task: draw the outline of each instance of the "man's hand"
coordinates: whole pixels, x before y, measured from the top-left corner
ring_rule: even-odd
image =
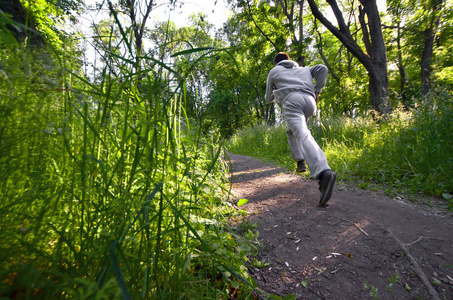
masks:
[[[315,102],[317,103],[319,98],[319,94],[321,93],[317,92],[315,94]]]

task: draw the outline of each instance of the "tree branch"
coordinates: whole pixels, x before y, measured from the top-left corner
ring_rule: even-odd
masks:
[[[273,41],[271,40],[257,24],[255,20],[251,11],[250,5],[248,1],[248,0],[246,1],[249,14],[250,17],[255,25],[255,26],[261,33],[266,39],[267,40],[271,43],[276,51],[280,51]]]
[[[322,43],[322,37],[319,31],[317,29],[318,38],[319,37],[320,44],[319,49],[318,47],[319,53],[324,63],[328,69],[329,72],[332,76],[337,82],[340,82],[340,78],[338,78],[331,67],[329,63],[325,57],[323,52]]]
[[[369,58],[362,50],[354,40],[352,37],[350,32],[345,23],[340,10],[340,14],[335,0],[330,0],[328,1],[331,6],[333,5],[336,9],[333,8],[334,12],[337,11],[338,18],[337,21],[339,25],[340,30],[336,27],[320,12],[318,7],[314,0],[307,0],[309,4],[311,10],[314,16],[345,45],[346,48],[368,69],[373,68]]]
[[[297,2],[299,5],[299,37],[299,41],[302,42],[303,38],[303,32],[304,34],[303,25],[303,12],[304,0],[300,0],[302,1],[297,1]]]
[[[367,24],[365,20],[365,14],[364,10],[362,6],[359,6],[359,20],[361,25],[363,37],[362,39],[365,45],[367,52],[370,56],[373,56],[373,49],[371,43],[368,29]]]
[[[292,20],[293,12],[294,3],[293,5],[292,3],[291,12],[292,13],[288,13],[288,8],[283,1],[284,0],[280,0],[276,1],[279,2],[276,4],[280,3],[283,9],[284,13],[289,20]]]
[[[384,39],[382,33],[382,27],[378,9],[377,7],[376,0],[359,0],[362,5],[363,5],[364,11],[367,16],[368,20],[368,27],[371,40],[372,52],[368,52],[373,59],[381,60],[386,62],[386,51]]]
[[[350,36],[349,28],[346,24],[344,20],[343,15],[337,4],[336,0],[327,0],[327,1],[331,8],[337,20],[340,30],[341,31]]]

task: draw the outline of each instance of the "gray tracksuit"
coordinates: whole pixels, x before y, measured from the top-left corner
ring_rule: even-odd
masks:
[[[282,60],[268,73],[265,99],[268,104],[275,100],[282,109],[283,114],[288,124],[287,136],[292,155],[295,161],[304,160],[307,162],[310,171],[313,178],[317,179],[322,172],[330,169],[325,156],[321,149],[312,136],[307,126],[306,121],[308,117],[312,116],[316,109],[315,94],[320,92],[326,83],[327,75],[327,68],[323,65],[317,65],[310,67],[301,67],[295,62],[288,60]]]

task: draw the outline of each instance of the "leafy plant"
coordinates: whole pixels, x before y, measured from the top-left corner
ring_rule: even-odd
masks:
[[[398,283],[399,278],[399,274],[397,270],[395,270],[395,274],[391,277],[387,278],[388,284],[387,288],[387,292],[392,293],[393,291],[393,285],[397,283]]]
[[[377,288],[372,285],[365,280],[364,286],[365,290],[369,291],[370,296],[374,299],[372,300],[376,300],[380,299],[380,297]]]
[[[59,298],[63,297],[110,298],[229,298],[233,292],[246,298],[254,288],[253,279],[248,275],[245,263],[250,248],[246,239],[236,239],[227,227],[226,216],[234,216],[237,212],[228,201],[222,146],[214,148],[211,141],[201,135],[201,128],[186,116],[184,106],[184,77],[161,61],[153,65],[152,70],[135,66],[130,53],[111,52],[118,40],[109,39],[104,53],[105,65],[94,83],[80,71],[76,53],[68,47],[63,53],[39,51],[14,46],[0,49],[0,191],[1,237],[4,242],[0,250],[2,263],[0,296],[22,298]],[[128,39],[124,32],[120,32],[122,42]],[[141,76],[136,76],[136,69],[141,70]]]

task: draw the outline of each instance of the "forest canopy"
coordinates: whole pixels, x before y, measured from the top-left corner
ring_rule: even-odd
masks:
[[[23,42],[24,34],[29,34],[28,44],[46,43],[57,49],[70,42],[90,80],[97,81],[102,74],[97,71],[107,64],[110,75],[116,76],[122,62],[114,55],[125,56],[133,61],[139,88],[143,83],[142,69],[153,73],[160,62],[168,63],[186,82],[186,110],[190,118],[202,121],[205,132],[216,131],[222,136],[229,136],[238,128],[263,122],[271,124],[280,119],[275,107],[266,105],[263,98],[267,73],[272,66],[272,56],[279,51],[285,51],[301,65],[325,64],[329,70],[329,77],[319,109],[323,115],[341,115],[354,116],[376,112],[384,114],[399,106],[409,109],[418,105],[431,93],[438,89],[449,89],[451,85],[452,5],[450,1],[329,1],[325,2],[288,0],[268,1],[249,0],[227,1],[232,13],[220,29],[209,23],[206,13],[193,14],[186,26],[178,27],[171,21],[153,21],[153,16],[179,8],[184,9],[184,1],[124,1],[116,2],[104,1],[88,6],[80,1],[37,2],[29,7],[26,1],[10,0],[2,9],[4,22],[19,41]],[[91,22],[91,32],[78,33],[68,29],[71,24]],[[96,23],[79,17],[89,10],[96,12]],[[15,26],[7,25],[6,19],[17,22]],[[11,41],[5,30],[5,43]],[[22,25],[31,29],[25,30]]]

